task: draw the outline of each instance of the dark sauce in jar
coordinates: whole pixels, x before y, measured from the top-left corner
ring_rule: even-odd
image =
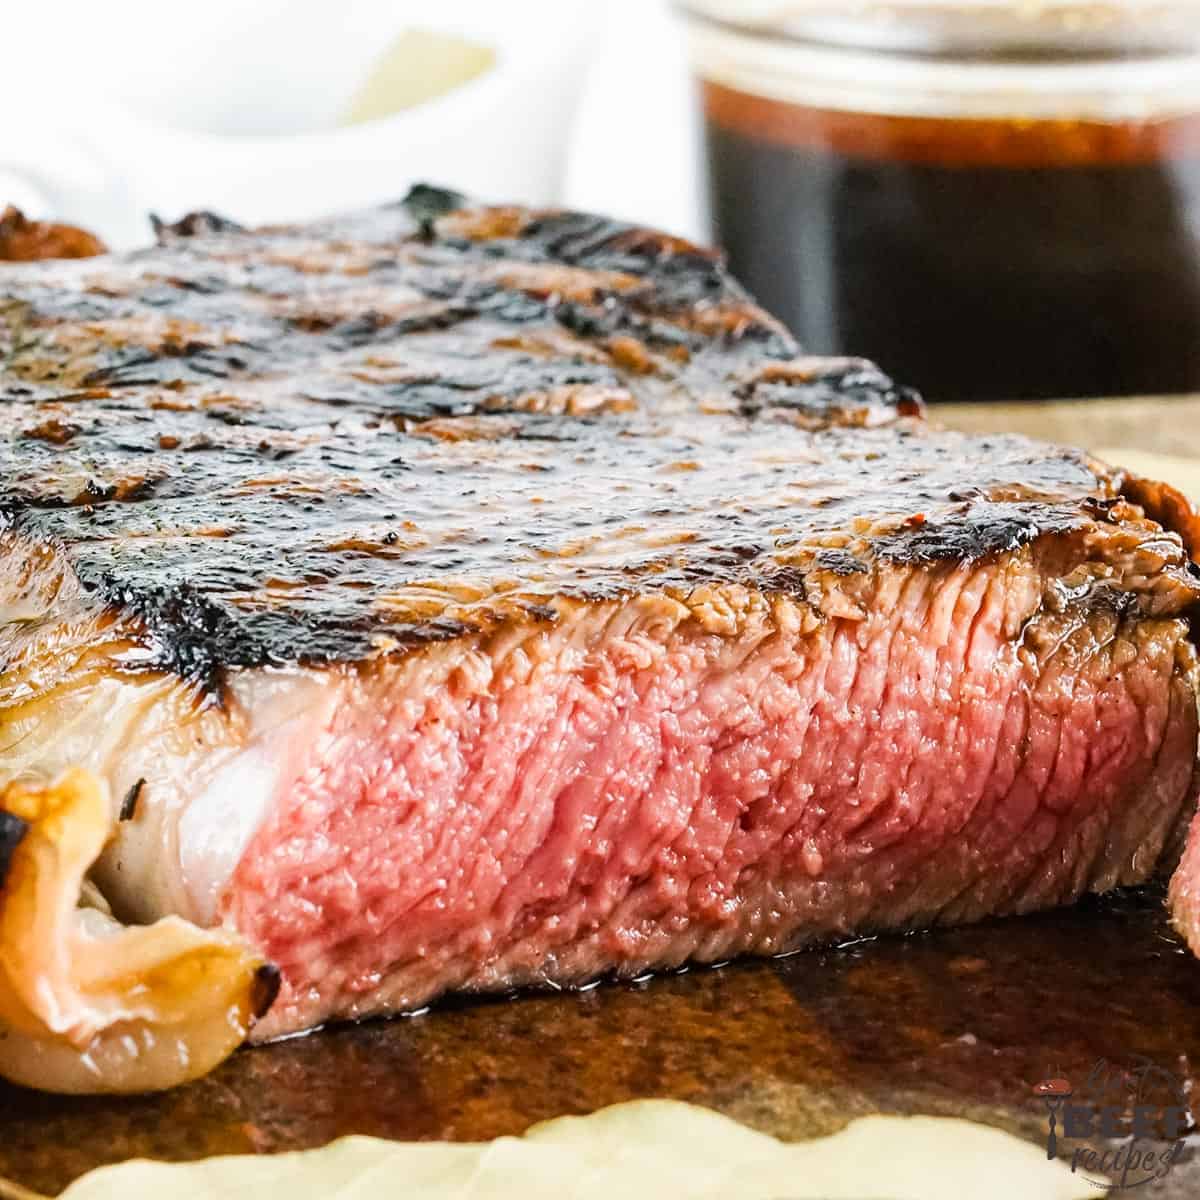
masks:
[[[704,82],[711,207],[717,239],[728,253],[733,270],[765,306],[786,321],[810,352],[867,355],[935,400],[1048,398],[1200,392],[1200,115],[1122,122],[874,115],[812,108]]]

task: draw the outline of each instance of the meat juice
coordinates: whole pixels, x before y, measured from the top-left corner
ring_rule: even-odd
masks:
[[[703,83],[711,204],[716,233],[737,276],[816,353],[866,355],[934,400],[975,400],[1200,392],[1200,116],[1129,122],[890,116],[818,109],[746,93],[708,80]]]

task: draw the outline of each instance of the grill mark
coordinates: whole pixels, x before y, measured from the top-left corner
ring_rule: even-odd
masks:
[[[146,783],[145,779],[141,778],[132,785],[125,795],[121,803],[118,816],[118,820],[122,823],[134,820],[137,814],[139,801]]]
[[[255,1021],[259,1021],[265,1017],[274,1004],[282,985],[282,975],[278,967],[268,963],[260,966],[255,975],[250,1007]]]

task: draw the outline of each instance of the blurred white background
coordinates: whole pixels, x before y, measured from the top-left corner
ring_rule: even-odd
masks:
[[[692,238],[706,237],[706,220],[700,194],[700,120],[687,67],[686,44],[680,23],[666,0],[605,0],[606,23],[585,91],[573,138],[567,180],[568,204],[638,221]]]
[[[556,201],[645,222],[696,238],[704,231],[699,191],[697,130],[681,32],[665,0],[449,0],[435,6],[404,0],[208,0],[202,5],[170,5],[144,0],[48,0],[40,5],[4,6],[5,69],[0,78],[0,201],[89,225],[118,247],[146,239],[148,209],[172,217],[191,207],[214,207],[242,220],[296,219],[396,197],[416,178],[428,178],[497,200]],[[498,48],[494,71],[456,91],[382,121],[339,129],[337,119],[387,47],[409,26],[466,36]]]

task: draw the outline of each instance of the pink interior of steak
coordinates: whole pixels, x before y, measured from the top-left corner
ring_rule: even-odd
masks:
[[[1185,811],[1195,754],[1197,721],[1186,626],[1180,619],[1129,619],[1103,608],[1051,616],[1040,611],[1042,583],[1023,556],[985,565],[883,571],[868,615],[816,621],[802,604],[731,589],[685,605],[658,597],[564,610],[556,623],[533,623],[385,662],[343,681],[340,700],[308,739],[309,752],[244,855],[222,900],[221,915],[257,941],[284,973],[284,992],[259,1034],[268,1037],[340,1016],[416,1007],[449,988],[494,989],[543,980],[561,984],[747,952],[772,953],[851,930],[918,925],[1036,909],[1151,875]]]

